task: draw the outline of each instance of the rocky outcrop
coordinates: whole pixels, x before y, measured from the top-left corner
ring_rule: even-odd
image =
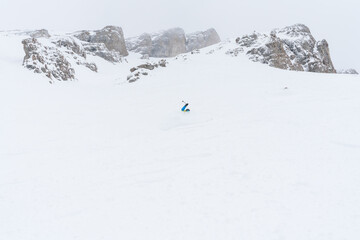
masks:
[[[128,50],[134,52],[142,54],[144,57],[145,55],[149,56],[151,55],[152,47],[152,36],[146,32],[138,37],[135,37],[126,39],[126,45]]]
[[[74,65],[82,65],[88,68],[92,71],[97,72],[98,70],[96,64],[86,61],[87,55],[99,56],[110,62],[122,62],[124,56],[128,55],[122,30],[120,27],[109,26],[97,31],[82,31],[61,37],[51,37],[46,30],[40,30],[25,33],[33,38],[26,39],[22,42],[24,46],[25,56],[23,64],[26,68],[30,69],[37,73],[41,73],[52,79],[65,81],[75,79],[75,72]],[[45,37],[49,40],[40,39]]]
[[[236,39],[236,42],[240,47],[229,52],[245,52],[251,60],[267,64],[273,67],[284,69],[299,71],[330,73],[337,73],[332,63],[330,55],[328,43],[324,40],[320,41],[316,41],[307,26],[300,24],[296,24],[285,28],[273,30],[269,35],[257,33],[256,32],[251,35],[247,35]]]
[[[36,73],[42,73],[51,79],[64,80],[64,81],[74,79],[75,70],[71,66],[65,57],[60,51],[55,48],[49,48],[41,44],[37,39],[33,38],[29,38],[22,41],[25,53],[23,64],[28,69],[32,70]]]
[[[274,36],[268,36],[264,34],[254,33],[255,34],[245,36],[241,38],[236,39],[236,43],[237,43],[241,46],[241,50],[234,50],[234,52],[239,51],[244,52],[243,48],[248,49],[247,54],[252,61],[268,64],[273,67],[284,69],[289,69],[293,70],[304,71],[301,65],[292,62],[291,59],[294,59],[294,56],[289,56],[288,53],[289,52],[287,47],[283,45],[282,41]]]
[[[39,39],[33,38],[24,39],[22,42],[25,53],[23,64],[25,67],[37,73],[43,74],[52,80],[66,81],[75,79],[75,71],[70,62],[74,63],[78,65],[83,65],[93,71],[97,72],[97,66],[93,63],[86,62],[86,54],[80,43],[71,37],[65,37],[63,38],[56,38],[51,41],[42,42]]]
[[[151,34],[145,33],[137,37],[130,38],[126,39],[126,43],[128,50],[134,52],[142,54],[143,58],[150,57],[173,57],[177,55],[186,51],[186,44],[185,33],[183,29],[179,28],[175,28],[156,33]]]
[[[139,53],[143,55],[143,58],[152,57],[173,57],[177,55],[197,49],[209,46],[216,43],[220,42],[220,38],[214,29],[210,29],[203,32],[198,32],[186,35],[183,29],[179,28],[175,28],[151,34],[145,33],[137,37],[130,38],[126,39],[126,45],[129,51]]]
[[[149,71],[151,71],[159,67],[166,67],[168,63],[165,59],[163,59],[156,63],[147,63],[139,65],[130,69],[131,74],[127,76],[127,81],[130,83],[134,82],[140,79],[141,76],[145,76],[149,74]]]
[[[199,49],[216,44],[220,42],[221,40],[215,29],[211,28],[207,30],[202,32],[201,31],[193,33],[187,34],[186,35],[186,52],[190,52],[194,50]]]
[[[151,57],[173,57],[177,55],[186,51],[185,42],[186,42],[184,29],[179,28],[173,28],[154,35],[152,37],[152,46],[150,54]]]
[[[112,26],[107,26],[101,30],[93,31],[82,31],[74,33],[73,35],[80,40],[85,42],[88,44],[84,44],[85,49],[94,55],[99,56],[109,61],[116,62],[121,61],[122,56],[127,56],[128,54],[122,29],[120,27]]]
[[[337,73],[340,74],[356,74],[357,76],[358,72],[354,69],[340,69],[342,70],[337,70]]]
[[[118,62],[122,62],[123,58],[123,57],[119,52],[113,51],[108,50],[104,43],[82,43],[83,46],[87,54],[100,57],[106,60],[107,61],[115,63]]]

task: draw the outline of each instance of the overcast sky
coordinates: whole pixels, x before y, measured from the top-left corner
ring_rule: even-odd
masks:
[[[25,29],[37,29],[44,28],[57,31],[72,31],[86,29],[99,29],[107,25],[116,25],[122,27],[126,37],[173,27],[181,27],[187,32],[202,30],[213,27],[217,30],[221,38],[236,37],[256,31],[268,31],[274,28],[287,26],[297,23],[303,23],[309,27],[316,40],[326,39],[329,43],[331,55],[336,68],[355,68],[360,72],[360,61],[357,57],[360,53],[360,15],[360,1],[356,0],[304,0],[300,1],[282,0],[210,0],[203,1],[189,0],[174,1],[168,0],[89,0],[85,1],[67,0],[0,0],[0,30]]]

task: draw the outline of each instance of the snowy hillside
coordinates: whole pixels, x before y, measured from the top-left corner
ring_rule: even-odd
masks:
[[[87,61],[96,63],[98,73],[94,72],[81,65],[73,64],[78,81],[49,83],[45,75],[35,74],[22,66],[24,55],[21,36],[1,34],[0,41],[0,58],[0,240],[25,240],[73,239],[82,240],[119,239],[143,240],[176,239],[243,239],[266,240],[288,239],[297,240],[321,240],[358,239],[360,235],[360,152],[359,75],[327,74],[287,71],[252,62],[244,54],[233,57],[225,52],[237,47],[236,43],[224,42],[195,52],[168,59],[168,66],[151,71],[130,85],[126,80],[131,68],[147,62],[132,52],[122,63],[111,63],[99,57],[89,55]],[[182,100],[189,102],[190,113],[181,113]]]

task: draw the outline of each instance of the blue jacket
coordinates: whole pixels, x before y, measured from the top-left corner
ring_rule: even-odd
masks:
[[[188,103],[187,103],[182,107],[181,111],[187,111],[185,110],[188,105]]]

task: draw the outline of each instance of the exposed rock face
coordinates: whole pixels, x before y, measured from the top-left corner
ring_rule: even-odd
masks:
[[[71,64],[82,65],[95,72],[99,71],[96,64],[86,61],[87,54],[101,57],[110,62],[122,62],[123,56],[128,55],[122,30],[120,27],[108,26],[100,30],[91,32],[89,31],[82,31],[61,37],[51,37],[46,30],[41,30],[29,32],[25,32],[25,34],[33,37],[22,42],[24,46],[25,56],[23,65],[37,73],[42,73],[51,79],[63,80],[63,81],[75,79],[75,71]],[[49,40],[45,41],[44,37],[49,38]],[[24,35],[24,32],[19,34]]]
[[[82,41],[90,43],[85,45],[88,50],[98,56],[103,57],[107,60],[115,62],[123,56],[127,56],[128,54],[125,43],[123,32],[120,27],[112,26],[107,26],[101,30],[91,32],[89,31],[81,31],[73,34],[74,36]]]
[[[268,64],[273,67],[287,69],[303,71],[303,68],[298,64],[292,62],[291,59],[294,59],[294,56],[288,56],[288,48],[283,45],[282,41],[274,36],[267,37],[267,35],[254,33],[255,34],[245,36],[241,38],[236,39],[237,43],[244,48],[248,48],[247,54],[252,61]],[[259,44],[264,42],[264,45]]]
[[[317,42],[311,34],[309,28],[301,24],[297,24],[281,29],[276,29],[271,32],[270,35],[255,33],[251,35],[247,35],[236,39],[236,43],[240,45],[239,49],[235,49],[233,52],[245,51],[251,60],[261,62],[277,68],[299,71],[330,73],[337,73],[332,63],[329,51],[328,43],[324,40]]]
[[[110,62],[122,62],[123,57],[119,52],[113,51],[108,50],[104,43],[84,43],[82,44],[87,53],[92,55],[100,57]]]
[[[135,37],[126,39],[126,45],[128,50],[131,51],[142,54],[143,56],[146,55],[150,56],[152,48],[152,36],[146,32],[138,37]]]
[[[122,29],[119,27],[112,26],[108,26],[99,31],[96,31],[96,34],[92,37],[90,41],[94,43],[104,43],[107,48],[107,49],[112,50],[118,52],[124,56],[127,56],[128,54],[125,43],[125,41]]]
[[[70,62],[69,61],[79,65],[83,65],[93,71],[97,71],[97,66],[93,63],[86,62],[86,53],[80,44],[76,40],[71,37],[66,38],[62,38],[54,39],[50,42],[42,42],[38,39],[34,38],[29,38],[22,41],[25,54],[23,65],[27,68],[34,71],[36,73],[40,73],[44,74],[49,78],[53,80],[66,81],[75,79],[75,71]]]
[[[177,55],[186,51],[186,42],[185,33],[183,29],[179,28],[175,28],[157,33],[152,34],[144,33],[138,37],[128,38],[126,41],[127,48],[131,51],[139,53],[144,56],[148,55],[150,57],[172,57]]]
[[[155,57],[173,57],[177,55],[186,51],[185,42],[186,42],[184,29],[179,28],[175,28],[164,31],[157,35],[153,35],[152,42],[152,47],[151,51],[150,56]]]
[[[215,29],[212,28],[205,31],[192,33],[186,35],[186,52],[190,52],[196,49],[198,49],[213,45],[219,43],[221,40]]]
[[[131,51],[142,54],[143,56],[156,57],[173,57],[179,54],[192,51],[192,50],[202,48],[220,42],[220,38],[214,29],[210,29],[203,32],[198,32],[186,35],[183,29],[179,28],[174,28],[168,30],[157,33],[151,34],[145,33],[137,37],[130,38],[126,39],[126,45],[129,51]]]
[[[342,70],[337,70],[337,73],[340,74],[358,74],[358,72],[354,69],[340,69]]]

